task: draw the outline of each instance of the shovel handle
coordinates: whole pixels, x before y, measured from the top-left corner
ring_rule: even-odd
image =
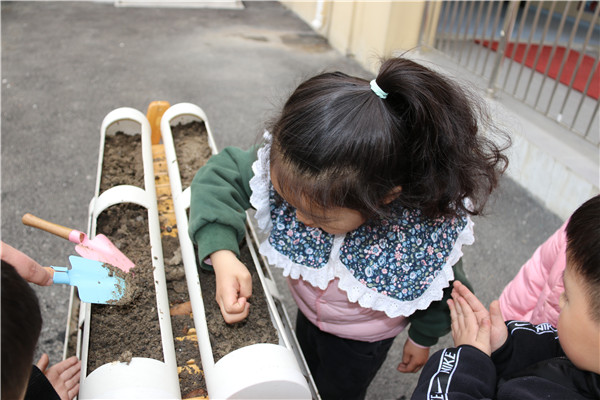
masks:
[[[25,225],[40,229],[58,236],[63,238],[69,240],[69,236],[73,229],[68,228],[45,220],[29,213],[27,213],[22,217],[22,221]]]

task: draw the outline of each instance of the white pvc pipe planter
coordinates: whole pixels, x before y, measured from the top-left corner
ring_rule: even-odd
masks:
[[[132,108],[118,108],[103,118],[95,195],[89,205],[88,237],[93,238],[96,232],[97,217],[108,208],[119,203],[134,203],[147,209],[154,280],[164,362],[152,358],[134,357],[128,364],[117,361],[105,364],[87,374],[88,354],[90,338],[91,304],[81,302],[79,311],[76,354],[82,360],[79,399],[181,399],[164,268],[153,164],[150,123],[142,113]],[[257,255],[253,243],[258,243],[257,236],[250,223],[250,233],[246,232],[246,240],[264,291],[272,322],[279,334],[279,344],[259,343],[232,351],[215,364],[206,321],[194,248],[188,233],[187,210],[190,206],[190,188],[182,190],[181,181],[170,124],[198,121],[205,123],[209,145],[214,155],[218,152],[207,118],[203,110],[191,103],[180,103],[169,108],[162,117],[161,127],[185,273],[208,394],[210,399],[319,399],[315,386],[291,328],[290,322],[265,259]],[[128,185],[118,185],[99,194],[106,135],[113,135],[119,131],[129,134],[141,132],[142,156],[144,171],[144,188]],[[75,293],[72,288],[64,352],[66,357],[69,339],[69,325]],[[260,261],[270,275],[265,278]]]
[[[111,112],[104,118],[101,129],[100,149],[95,194],[89,206],[89,223],[88,236],[95,237],[97,217],[108,207],[121,203],[134,203],[147,208],[152,261],[159,323],[164,361],[147,358],[135,357],[129,363],[115,362],[102,365],[87,376],[87,366],[90,335],[91,303],[81,303],[79,316],[77,348],[82,364],[80,383],[79,399],[177,399],[181,398],[173,338],[172,334],[159,223],[154,175],[150,125],[143,113],[131,108],[120,108]],[[105,141],[105,137],[118,131],[130,134],[141,132],[142,154],[144,173],[144,189],[129,185],[121,185],[113,187],[99,194]]]
[[[199,347],[209,398],[220,399],[309,399],[317,396],[312,379],[304,366],[304,361],[294,347],[295,341],[289,329],[289,320],[284,324],[271,292],[277,293],[273,282],[264,276],[252,244],[252,238],[246,233],[246,239],[264,290],[272,321],[278,332],[280,341],[279,345],[265,343],[252,345],[232,351],[215,363],[208,333],[194,248],[188,233],[187,209],[190,205],[190,188],[182,190],[178,164],[171,129],[172,121],[187,122],[195,120],[204,122],[207,131],[209,145],[214,155],[217,150],[206,115],[199,107],[189,103],[180,103],[169,108],[164,114],[161,120],[161,132],[165,151],[182,255]]]

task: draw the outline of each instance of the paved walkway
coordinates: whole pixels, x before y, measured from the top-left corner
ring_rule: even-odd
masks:
[[[50,235],[21,225],[21,216],[28,212],[69,227],[87,230],[87,207],[95,186],[100,125],[104,116],[115,108],[126,106],[145,112],[150,101],[191,102],[206,110],[219,148],[229,145],[249,146],[259,139],[265,122],[300,81],[321,71],[337,69],[371,79],[371,75],[352,60],[333,50],[303,22],[277,2],[248,2],[243,10],[133,8],[116,8],[110,3],[78,2],[2,2],[2,136],[1,159],[2,239],[44,264],[63,265],[74,250],[72,245]],[[465,251],[464,267],[485,303],[492,300],[539,244],[561,225],[561,220],[544,208],[511,180],[505,178],[490,203],[488,216],[475,219],[476,243]],[[49,352],[53,364],[61,359],[69,290],[64,286],[37,289],[44,314],[44,325],[38,353]],[[399,337],[368,393],[368,399],[397,399],[410,394],[417,375],[403,375],[394,370],[400,359],[404,337]]]

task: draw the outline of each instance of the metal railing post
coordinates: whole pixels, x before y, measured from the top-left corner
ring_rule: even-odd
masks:
[[[497,89],[496,85],[501,68],[507,43],[511,36],[515,21],[519,5],[519,1],[511,0],[504,19],[503,27],[500,33],[500,39],[492,72],[488,85],[487,92],[489,96],[494,96]]]

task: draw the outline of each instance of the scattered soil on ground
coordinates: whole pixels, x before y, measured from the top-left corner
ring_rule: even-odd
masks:
[[[133,300],[126,305],[92,305],[88,362],[88,373],[106,363],[119,360],[126,362],[133,357],[148,357],[163,361],[161,338],[156,305],[148,228],[147,209],[136,205],[126,204],[110,207],[98,217],[96,233],[103,233],[128,257],[136,264],[130,284]],[[232,351],[256,343],[278,343],[278,334],[273,326],[263,291],[248,248],[244,242],[241,249],[241,260],[248,266],[253,278],[253,290],[252,305],[249,317],[238,324],[225,324],[215,299],[215,278],[213,272],[201,270],[199,274],[208,328],[215,362]],[[171,318],[182,397],[206,396],[206,385],[202,374],[195,373],[192,367],[201,365],[198,345],[194,337],[195,330],[189,306],[189,298],[178,238],[162,234],[163,254],[170,307],[179,310]],[[129,135],[118,133],[113,136],[106,136],[100,193],[116,185],[126,184],[143,187],[144,183],[140,135]],[[183,188],[189,186],[197,170],[207,161],[211,154],[204,125],[198,121],[171,127],[173,135]]]

